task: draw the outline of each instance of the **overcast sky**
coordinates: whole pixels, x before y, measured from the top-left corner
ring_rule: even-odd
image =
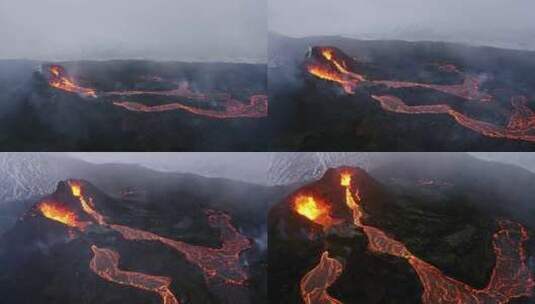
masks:
[[[78,0],[0,0],[0,58],[23,58],[57,60],[84,59],[143,58],[162,60],[243,61],[266,61],[267,26],[266,5],[265,1],[251,0]]]
[[[314,35],[341,35],[365,38],[388,38],[414,40],[442,40],[501,46],[515,48],[535,48],[535,1],[531,0],[376,0],[339,0],[335,1],[315,0],[269,0],[269,29],[282,34],[299,37]]]

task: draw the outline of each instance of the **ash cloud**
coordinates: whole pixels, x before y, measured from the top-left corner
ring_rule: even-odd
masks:
[[[266,4],[262,1],[240,0],[217,1],[213,0],[155,0],[151,1],[131,0],[44,0],[40,1],[26,0],[0,0],[0,59],[73,60],[142,59],[192,61],[266,62],[267,27]]]
[[[535,11],[535,2],[528,0],[503,1],[499,0],[474,0],[470,1],[454,0],[449,1],[431,0],[409,0],[405,1],[389,0],[368,1],[362,0],[341,0],[334,2],[315,0],[272,0],[269,4],[268,14],[270,30],[284,35],[299,37],[323,35],[340,35],[364,39],[382,39],[423,40],[457,42],[475,45],[484,45],[507,48],[535,50],[535,23],[532,12]]]

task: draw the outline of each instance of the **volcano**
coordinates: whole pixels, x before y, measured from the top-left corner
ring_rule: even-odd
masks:
[[[534,273],[530,261],[533,255],[530,237],[532,231],[525,225],[498,212],[483,212],[470,205],[454,204],[447,197],[442,199],[450,203],[435,204],[408,202],[406,194],[399,193],[377,181],[362,169],[347,167],[328,170],[320,180],[304,186],[272,208],[269,217],[269,269],[270,301],[277,303],[335,304],[349,303],[532,303],[535,289]],[[323,203],[308,207],[318,212],[324,212],[329,221],[307,216],[297,208],[303,194]],[[443,192],[443,184],[434,184],[427,191]]]
[[[42,198],[19,219],[15,225],[0,238],[0,256],[2,271],[0,293],[4,303],[157,303],[168,304],[191,303],[248,303],[264,301],[265,297],[261,292],[262,270],[258,263],[262,255],[253,238],[263,223],[258,223],[255,232],[251,234],[245,231],[249,224],[238,226],[232,214],[226,211],[207,208],[197,202],[177,202],[170,212],[160,203],[110,197],[89,182],[81,180],[69,179],[58,184],[55,192]],[[175,199],[168,192],[160,198]],[[187,200],[188,195],[182,195],[182,200]]]
[[[93,150],[203,150],[242,150],[246,145],[251,150],[259,150],[268,143],[258,141],[259,133],[266,132],[264,126],[268,111],[265,65],[256,64],[125,61],[86,61],[53,63],[43,62],[27,62],[5,63],[8,67],[0,77],[1,87],[4,91],[1,97],[5,102],[0,114],[7,118],[0,127],[7,136],[3,139],[5,147],[11,146],[15,150],[41,151],[46,146],[48,150],[84,150],[89,146]],[[34,64],[33,68],[28,68],[27,64]],[[14,69],[18,73],[10,73]]]
[[[533,149],[535,142],[534,114],[535,104],[535,83],[523,76],[534,72],[535,64],[533,53],[435,42],[366,41],[337,37],[310,37],[295,39],[271,34],[271,63],[268,72],[272,114],[287,120],[286,141],[295,145],[295,150],[382,150],[386,151],[413,150],[427,151],[508,150],[520,151]]]

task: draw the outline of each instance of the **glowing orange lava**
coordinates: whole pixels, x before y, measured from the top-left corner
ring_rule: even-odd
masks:
[[[333,258],[330,258],[328,253],[326,250],[321,256],[320,262],[301,279],[300,286],[300,290],[302,298],[305,304],[342,304],[342,302],[334,298],[328,294],[327,289],[336,281],[343,271],[343,266],[339,261]]]
[[[443,85],[420,83],[415,82],[397,81],[392,81],[382,80],[372,81],[376,84],[381,84],[386,86],[390,88],[408,88],[417,87],[429,89],[452,95],[468,100],[472,100],[483,101],[487,102],[492,100],[492,96],[488,94],[484,93],[480,91],[480,86],[479,81],[476,77],[472,76],[467,76],[462,84],[450,85]]]
[[[206,279],[218,279],[228,284],[245,285],[248,275],[240,261],[240,256],[242,252],[251,248],[251,242],[247,237],[239,233],[236,228],[232,225],[230,215],[210,210],[206,211],[208,218],[208,222],[211,227],[219,229],[222,242],[221,248],[212,248],[201,246],[191,245],[182,241],[178,241],[163,237],[151,232],[141,230],[122,225],[111,224],[107,223],[105,217],[97,211],[93,203],[93,198],[86,195],[83,190],[81,183],[74,181],[69,181],[73,193],[82,193],[78,198],[83,210],[98,224],[114,230],[121,234],[126,240],[149,241],[157,241],[178,251],[183,254],[188,261],[198,266],[203,272]],[[79,186],[81,190],[77,190]]]
[[[96,90],[89,88],[82,87],[76,84],[76,83],[72,78],[68,76],[64,68],[58,65],[51,65],[49,68],[50,77],[49,81],[49,85],[55,88],[65,91],[79,94],[85,97],[97,97]]]
[[[346,196],[346,205],[353,210],[355,225],[363,230],[367,236],[369,243],[368,247],[370,251],[379,253],[392,255],[406,259],[415,270],[419,277],[424,289],[422,300],[423,304],[448,304],[471,303],[475,304],[494,303],[504,304],[516,298],[532,295],[532,290],[535,286],[531,271],[527,266],[525,251],[523,244],[528,238],[526,229],[519,224],[508,221],[499,221],[500,230],[494,235],[493,244],[496,257],[496,262],[489,283],[485,289],[476,289],[464,283],[445,275],[437,268],[413,255],[403,243],[390,237],[380,229],[363,224],[360,218],[362,214],[360,207],[360,196],[356,201],[350,196]],[[350,187],[346,185],[346,193],[350,191]]]
[[[181,110],[202,116],[219,119],[238,118],[259,118],[268,116],[268,99],[267,95],[252,95],[246,103],[233,98],[228,94],[205,94],[192,92],[186,82],[179,83],[177,88],[169,90],[154,91],[154,90],[141,91],[137,90],[125,91],[100,92],[98,96],[95,89],[85,88],[78,85],[72,78],[68,76],[64,68],[58,65],[53,65],[49,67],[50,74],[49,85],[60,90],[77,93],[86,97],[111,97],[115,99],[112,103],[116,106],[135,112],[164,112],[177,110]],[[141,95],[175,97],[181,97],[198,101],[203,102],[203,106],[194,106],[181,102],[175,102],[158,105],[148,105],[138,102],[125,100],[125,98],[132,96],[143,96]],[[213,101],[217,103],[217,108],[205,108],[209,101]]]
[[[61,223],[70,227],[83,229],[86,225],[85,223],[79,222],[76,214],[65,206],[59,203],[50,201],[44,201],[39,204],[38,208],[43,215],[47,218]]]
[[[257,118],[266,117],[268,113],[268,100],[266,95],[255,95],[250,98],[249,103],[245,103],[231,98],[224,100],[219,103],[223,108],[223,110],[207,109],[199,108],[179,103],[171,103],[159,105],[149,106],[137,102],[123,101],[116,101],[112,104],[116,106],[121,107],[127,110],[137,112],[164,112],[176,110],[183,110],[195,114],[212,118],[222,119],[239,118]]]
[[[340,185],[344,187],[349,187],[351,184],[351,173],[347,173],[345,172],[341,174]]]
[[[179,302],[173,293],[170,288],[172,281],[170,277],[157,276],[136,272],[123,271],[118,268],[120,255],[111,249],[99,248],[93,245],[91,249],[93,252],[93,257],[90,263],[90,269],[99,276],[104,279],[111,282],[157,293],[162,298],[162,304],[179,304]]]
[[[397,113],[408,114],[448,114],[458,123],[463,126],[488,137],[502,138],[535,142],[535,114],[523,103],[511,103],[516,111],[507,127],[503,127],[487,122],[471,118],[455,110],[446,104],[411,106],[407,105],[403,100],[395,96],[388,95],[380,96],[372,95],[372,98],[378,102],[384,110]]]
[[[298,195],[294,200],[294,210],[299,214],[318,224],[322,225],[325,229],[334,222],[329,213],[330,208],[327,204],[321,201],[310,195]]]
[[[469,101],[488,102],[493,101],[493,96],[481,91],[479,78],[472,75],[465,76],[463,83],[451,85],[444,85],[392,80],[367,80],[364,76],[350,71],[347,64],[342,58],[341,51],[328,47],[316,47],[318,54],[306,64],[308,72],[317,78],[337,83],[349,94],[354,94],[354,90],[361,82],[385,86],[392,89],[411,88],[415,87],[428,89],[455,96]],[[510,113],[507,125],[501,126],[473,118],[456,110],[446,103],[440,104],[410,106],[399,98],[392,95],[371,95],[373,99],[379,102],[382,108],[387,111],[406,114],[446,114],[451,116],[457,123],[482,135],[490,137],[535,142],[535,111],[529,108],[526,96],[512,96],[510,102],[513,109]],[[441,65],[440,69],[452,72],[461,73],[454,65]]]
[[[341,58],[338,57],[335,49],[327,47],[318,48],[322,60],[317,60],[306,65],[309,73],[321,79],[337,83],[342,86],[345,92],[349,94],[354,94],[354,91],[361,81],[366,81],[362,75],[349,71],[347,67],[347,63]]]

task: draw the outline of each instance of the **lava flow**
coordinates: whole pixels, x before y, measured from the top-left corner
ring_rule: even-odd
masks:
[[[334,223],[334,219],[330,216],[329,211],[330,209],[328,204],[318,199],[311,195],[305,195],[301,194],[296,196],[294,200],[294,208],[297,213],[303,216],[316,223],[321,225],[326,229]]]
[[[49,68],[49,75],[50,73],[49,84],[50,86],[58,89],[70,92],[79,94],[85,97],[97,97],[95,89],[87,88],[77,85],[74,79],[68,76],[68,75],[63,67],[58,65],[51,65]]]
[[[397,113],[410,114],[448,114],[460,125],[488,137],[535,142],[535,112],[529,106],[526,96],[512,96],[510,102],[512,109],[503,112],[508,114],[508,123],[503,126],[473,118],[456,110],[446,103],[428,105],[424,104],[411,106],[398,97],[391,95],[371,95],[372,99],[380,103],[383,110]],[[471,101],[490,102],[494,97],[480,90],[480,81],[477,76],[467,75],[463,83],[451,85],[442,85],[403,81],[385,80],[368,80],[362,75],[352,72],[343,58],[349,58],[339,50],[327,47],[315,47],[312,51],[313,57],[306,64],[309,73],[318,78],[338,83],[349,94],[354,94],[354,90],[360,82],[365,82],[369,84],[385,86],[392,89],[409,88],[415,87],[429,89]],[[454,65],[448,65],[444,68],[452,72],[461,73]]]
[[[402,100],[396,96],[388,95],[380,96],[372,95],[372,98],[377,101],[384,110],[397,113],[408,114],[449,114],[457,123],[478,133],[489,137],[528,141],[535,142],[535,114],[527,107],[526,103],[520,101],[525,99],[517,97],[513,97],[511,103],[514,109],[509,123],[507,127],[503,127],[487,122],[471,118],[455,110],[450,106],[446,104],[426,105],[409,106]]]
[[[224,108],[222,110],[208,109],[195,107],[176,102],[167,104],[148,106],[138,102],[122,101],[116,101],[112,103],[116,106],[121,107],[127,110],[137,112],[164,112],[176,110],[183,110],[195,114],[207,117],[220,119],[235,118],[257,118],[266,117],[268,113],[268,100],[266,95],[255,95],[250,97],[249,103],[244,103],[240,101],[230,98],[223,100],[218,104]]]
[[[212,279],[219,278],[225,283],[243,285],[248,278],[247,274],[240,262],[240,253],[252,247],[248,238],[238,232],[236,228],[232,225],[230,216],[227,214],[210,210],[206,211],[209,225],[220,230],[222,245],[220,248],[212,248],[194,245],[160,236],[151,232],[141,230],[122,225],[111,224],[107,223],[104,216],[95,209],[92,198],[87,196],[84,192],[80,182],[74,181],[68,181],[74,196],[78,197],[83,210],[99,224],[114,230],[121,234],[126,240],[134,240],[157,241],[174,249],[182,253],[189,262],[198,266],[203,272],[206,279]]]
[[[38,206],[39,211],[47,218],[52,220],[63,224],[73,228],[78,228],[82,230],[87,226],[87,223],[81,222],[78,219],[77,215],[67,207],[59,203],[50,201],[42,201]]]
[[[164,112],[178,110],[183,110],[198,115],[207,117],[220,119],[235,118],[259,118],[268,116],[268,99],[266,95],[252,95],[246,103],[233,98],[228,94],[207,94],[195,93],[190,90],[187,83],[181,82],[176,89],[155,91],[153,90],[141,91],[137,90],[127,91],[122,91],[100,92],[98,96],[95,89],[80,87],[72,78],[68,76],[64,68],[58,65],[50,65],[49,70],[50,77],[49,80],[49,86],[65,91],[77,93],[85,97],[110,97],[115,100],[111,102],[116,106],[130,111],[139,112]],[[204,102],[203,107],[193,106],[180,102],[175,102],[158,105],[148,105],[138,102],[124,100],[132,96],[151,96],[180,97],[193,100],[200,102]],[[218,106],[211,109],[206,107],[208,101],[215,101]]]
[[[362,75],[349,71],[346,61],[338,56],[337,52],[334,48],[326,47],[313,48],[312,52],[319,52],[319,58],[313,62],[309,62],[306,67],[309,73],[321,79],[331,81],[340,84],[347,94],[353,94],[355,89],[358,85],[360,83],[365,80]]]
[[[396,89],[417,87],[430,89],[462,98],[467,100],[492,101],[492,96],[480,91],[480,82],[478,78],[474,76],[467,76],[462,84],[450,85],[441,85],[404,81],[382,80],[367,80],[363,75],[350,71],[346,62],[342,57],[348,57],[337,49],[330,47],[315,47],[312,51],[315,55],[314,60],[307,63],[307,69],[309,73],[319,78],[340,84],[347,94],[353,94],[356,87],[362,82],[367,82],[371,84],[382,85]],[[456,71],[458,71],[454,65]]]
[[[328,253],[326,250],[321,256],[320,262],[301,279],[300,286],[300,290],[302,298],[305,304],[342,304],[342,302],[334,298],[328,294],[327,289],[336,281],[343,271],[343,266],[339,261],[333,258],[330,258]]]
[[[374,84],[381,84],[386,86],[389,88],[409,88],[416,87],[430,89],[440,92],[452,95],[468,100],[474,100],[487,102],[492,100],[492,96],[488,94],[484,93],[480,91],[480,86],[478,78],[471,76],[467,76],[462,84],[450,85],[443,85],[420,83],[415,82],[397,81],[393,81],[381,80],[373,81]]]
[[[162,304],[179,304],[179,302],[173,293],[170,289],[172,281],[170,277],[156,276],[142,273],[125,271],[118,269],[120,255],[111,249],[99,248],[93,245],[91,249],[93,252],[93,257],[90,263],[90,269],[99,276],[105,280],[119,284],[153,292],[159,294],[162,300]]]
[[[193,245],[163,237],[153,233],[121,225],[109,225],[109,227],[120,233],[125,239],[130,240],[158,241],[182,253],[189,262],[194,264],[203,270],[206,280],[219,278],[225,283],[229,284],[244,285],[248,277],[240,262],[240,254],[251,247],[250,241],[246,237],[242,235],[231,225],[229,215],[214,212],[208,216],[210,226],[221,229],[222,247],[218,248],[212,248],[201,246]]]
[[[476,289],[464,283],[445,275],[437,268],[413,255],[403,243],[390,237],[380,229],[363,224],[361,219],[363,212],[360,207],[360,198],[357,194],[355,199],[351,193],[351,183],[347,176],[342,175],[341,182],[346,191],[346,204],[353,212],[354,224],[363,230],[367,236],[369,243],[368,247],[370,251],[379,253],[392,255],[406,259],[415,270],[420,279],[424,290],[421,301],[425,304],[446,304],[471,303],[475,304],[492,303],[507,303],[515,298],[532,295],[532,290],[535,285],[530,269],[527,267],[525,251],[523,244],[528,238],[526,229],[519,224],[508,221],[499,221],[500,230],[493,236],[493,245],[496,257],[496,262],[488,285],[483,289]]]

